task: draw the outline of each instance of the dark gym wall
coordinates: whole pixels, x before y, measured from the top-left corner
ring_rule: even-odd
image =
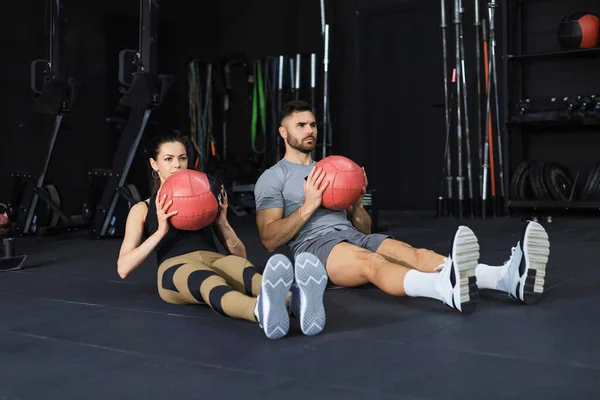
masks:
[[[251,57],[262,57],[293,52],[296,44],[296,34],[295,1],[285,2],[274,0],[266,0],[262,1],[256,0],[242,2],[237,0],[222,0],[217,2],[218,6],[217,17],[220,22],[218,32],[219,54],[240,53],[245,54]]]
[[[110,168],[120,134],[107,124],[106,118],[115,115],[114,93],[118,89],[114,70],[107,76],[107,50],[107,38],[115,37],[111,20],[132,21],[135,46],[138,42],[139,0],[91,2],[63,1],[68,16],[65,52],[68,53],[69,76],[75,77],[82,87],[78,102],[72,111],[64,120],[46,177],[58,187],[65,210],[72,214],[78,213],[85,199],[88,179],[87,172],[94,168]],[[9,201],[12,172],[27,172],[37,174],[46,153],[52,121],[35,116],[31,110],[33,98],[29,88],[29,66],[33,59],[47,59],[46,18],[45,1],[25,0],[16,7],[12,2],[5,7],[5,15],[11,15],[10,21],[2,25],[2,37],[13,39],[3,42],[10,45],[4,52],[7,62],[2,63],[2,85],[3,141],[0,147],[0,201]],[[217,42],[213,39],[215,7],[194,8],[190,13],[189,4],[199,4],[192,1],[164,2],[161,8],[160,56],[159,67],[162,73],[170,73],[179,77],[164,107],[157,114],[156,119],[163,126],[181,130],[187,128],[187,61],[193,57],[210,59],[215,53]],[[140,153],[132,170],[135,182],[144,191],[147,185],[146,173],[145,158]],[[124,37],[122,48],[129,47],[132,37]],[[126,31],[131,34],[130,26]]]
[[[335,152],[348,155],[367,167],[373,184],[382,187],[385,183],[377,179],[387,174],[372,160],[381,159],[380,146],[400,149],[398,154],[385,155],[404,159],[402,167],[426,160],[407,140],[412,134],[422,146],[437,139],[440,133],[433,127],[429,132],[420,121],[399,119],[396,111],[417,98],[428,107],[433,103],[441,103],[441,99],[420,97],[407,93],[402,84],[405,74],[430,63],[435,66],[440,56],[435,44],[439,42],[439,6],[437,1],[359,0],[332,0],[327,2],[328,21],[331,25],[331,101]],[[320,8],[318,1],[245,1],[224,0],[217,2],[161,2],[160,72],[175,74],[177,81],[164,106],[158,112],[156,118],[162,128],[189,131],[187,97],[187,68],[189,61],[195,58],[207,61],[232,52],[240,52],[252,57],[315,52],[322,55]],[[84,86],[79,104],[65,122],[68,128],[59,138],[48,178],[56,182],[69,212],[77,213],[85,195],[88,171],[94,167],[110,167],[118,135],[104,120],[114,112],[115,76],[107,76],[107,37],[115,38],[114,32],[107,32],[107,15],[122,15],[131,19],[137,18],[140,3],[136,0],[122,1],[113,0],[84,6],[81,2],[69,2],[70,13],[78,16],[70,21],[68,43],[73,74]],[[26,170],[33,165],[30,160],[43,157],[48,133],[39,129],[31,116],[28,67],[32,59],[44,57],[44,17],[40,2],[28,0],[15,7],[15,15],[32,21],[28,29],[5,26],[6,33],[15,36],[11,70],[1,76],[13,94],[3,93],[3,102],[8,104],[4,128],[10,138],[8,146],[2,146],[0,180],[7,183],[12,170]],[[441,155],[435,155],[432,164],[414,167],[406,186],[420,180],[423,184],[410,195],[411,203],[402,203],[398,192],[391,192],[382,198],[389,208],[423,207],[437,184],[429,179],[437,169]],[[373,82],[368,94],[362,90],[375,75],[368,70],[381,61],[378,57],[385,57],[384,62],[393,60],[398,67],[413,68],[386,74],[385,81]],[[133,177],[137,185],[145,185],[145,157],[142,153],[136,160],[137,170]],[[438,81],[441,89],[441,71],[436,75],[422,73],[411,82],[427,81],[432,89]],[[378,13],[390,6],[392,15],[386,29],[378,30]],[[420,64],[410,63],[404,46],[413,50],[427,46],[427,51],[419,52]],[[407,23],[426,37],[419,40],[412,35]],[[7,199],[9,191],[4,183],[0,188],[0,199]],[[419,27],[420,18],[432,19]],[[435,118],[428,115],[425,119],[435,125]],[[40,144],[34,151],[29,148],[31,143]],[[397,88],[392,94],[385,83]],[[404,5],[418,3],[415,9]],[[442,115],[439,109],[431,115]],[[389,55],[383,46],[390,46]],[[378,53],[369,50],[380,49]]]
[[[439,1],[359,0],[328,0],[327,5],[327,20],[331,27],[330,60],[330,94],[335,153],[347,155],[367,167],[372,186],[380,189],[381,207],[395,209],[430,209],[434,208],[443,156],[444,120],[443,113],[443,92],[441,66],[441,38],[439,26]],[[267,1],[236,2],[230,1],[219,2],[221,26],[220,54],[242,52],[251,57],[264,57],[274,55],[317,52],[320,61],[323,52],[319,1],[278,2],[273,0]],[[322,98],[317,96],[317,118],[322,119]],[[390,164],[396,179],[392,184],[388,181]],[[384,71],[374,69],[378,64],[388,68]],[[381,15],[390,14],[383,22]]]
[[[381,201],[380,206],[387,209],[430,210],[437,194],[436,190],[442,164],[441,159],[445,137],[443,108],[434,108],[434,104],[443,104],[443,92],[438,79],[441,60],[437,51],[440,42],[434,33],[439,22],[430,17],[431,11],[422,3],[404,5],[384,12],[366,13],[362,27],[364,34],[362,86],[362,97],[365,101],[362,129],[370,133],[366,146],[368,153],[366,163],[370,169],[372,186],[377,189]]]
[[[71,212],[78,211],[83,201],[82,193],[86,183],[87,173],[91,168],[106,165],[111,149],[107,147],[104,100],[106,92],[106,85],[104,49],[103,12],[118,4],[123,13],[125,2],[86,3],[80,2],[69,3],[67,8],[68,24],[65,38],[66,44],[63,50],[67,55],[69,76],[75,77],[82,87],[82,94],[72,112],[64,120],[64,127],[57,140],[54,153],[46,177],[58,187],[65,208]],[[47,59],[46,18],[46,2],[27,0],[17,3],[6,4],[3,15],[11,15],[11,19],[2,25],[2,37],[13,39],[3,42],[10,45],[5,51],[3,67],[7,69],[1,74],[2,84],[3,140],[0,151],[0,200],[8,201],[11,172],[27,172],[37,174],[46,154],[52,121],[35,115],[31,111],[33,97],[30,90],[30,63],[36,59]],[[5,8],[15,7],[12,11]],[[135,6],[132,11],[137,12]]]
[[[423,157],[407,141],[394,143],[394,138],[410,138],[405,134],[391,133],[391,125],[396,132],[419,132],[420,143],[424,144],[440,134],[436,131],[426,132],[422,124],[409,119],[399,121],[395,110],[408,104],[416,108],[420,105],[409,101],[414,95],[407,93],[402,84],[406,74],[428,63],[437,63],[438,51],[433,47],[439,40],[437,1],[360,0],[326,1],[328,21],[331,25],[331,102],[335,152],[348,155],[367,167],[373,184],[381,187],[385,184],[376,177],[386,176],[379,166],[370,164],[371,160],[380,159],[379,146],[382,142],[403,149],[398,155],[407,161],[401,166],[412,165],[411,157],[423,163]],[[315,52],[322,56],[321,25],[319,1],[223,1],[200,4],[192,1],[161,2],[160,59],[160,72],[174,74],[177,78],[175,86],[155,118],[163,129],[189,130],[187,98],[187,65],[192,59],[215,60],[218,56],[234,52],[244,53],[252,58],[286,54]],[[110,166],[118,135],[104,120],[114,112],[115,77],[107,75],[107,50],[106,40],[115,40],[115,34],[107,24],[107,15],[122,15],[132,20],[138,16],[138,0],[120,1],[113,0],[84,7],[81,2],[69,2],[70,13],[79,17],[69,23],[69,44],[74,75],[85,85],[78,106],[64,123],[71,128],[59,137],[49,176],[55,181],[70,212],[77,212],[82,202],[87,182],[87,170]],[[28,89],[28,66],[32,59],[44,56],[42,44],[44,21],[39,3],[24,2],[18,13],[24,18],[36,12],[40,15],[32,30],[23,31],[21,48],[32,48],[25,43],[39,43],[36,54],[22,53],[14,58],[15,70],[4,78],[15,76],[13,87],[21,112],[9,114],[7,129],[15,134],[20,121],[30,121],[30,97]],[[419,29],[419,18],[433,18],[425,27],[432,27],[430,34],[420,28],[429,51],[419,53],[421,65],[403,61],[410,58],[403,47],[418,49],[421,41],[415,39],[407,27],[397,31],[395,26],[409,23]],[[395,59],[398,67],[414,68],[385,75],[386,81],[372,84],[369,94],[360,90],[369,84],[368,66]],[[426,204],[420,196],[421,189],[428,199],[435,183],[424,184],[411,195],[412,203],[397,202],[400,193],[390,193],[382,198],[390,197],[395,201],[383,203],[392,208]],[[40,145],[35,157],[42,157],[47,134],[31,128],[27,135],[13,135],[23,141],[9,147],[24,149],[35,137]],[[13,170],[22,170],[32,165],[26,158],[35,156],[27,151],[18,163],[5,161],[13,156],[3,156],[2,180],[6,181]],[[378,27],[377,14],[388,6],[397,7],[390,12],[399,20],[391,19],[387,30],[373,31],[369,27]],[[138,186],[145,185],[145,155],[139,153],[131,177]],[[412,172],[412,181],[428,182],[438,166],[432,165],[418,173]],[[409,80],[415,82],[425,78],[433,87],[441,74]],[[403,4],[419,4],[415,15]],[[0,198],[6,199],[9,191],[2,185]],[[388,92],[385,82],[399,88],[393,93]],[[371,47],[381,49],[378,54],[367,53]],[[317,109],[322,108],[321,97],[317,97]],[[383,46],[390,46],[389,59]],[[388,109],[378,107],[384,101]],[[363,142],[367,138],[380,142]],[[440,103],[441,99],[427,99]],[[396,101],[387,99],[390,94]]]
[[[432,210],[435,205],[442,163],[445,132],[443,102],[442,55],[439,0],[415,1],[354,1],[337,2],[336,16],[337,67],[333,66],[336,87],[332,101],[335,105],[337,118],[334,122],[339,134],[339,149],[366,167],[370,185],[378,190],[380,207],[388,209]]]
[[[434,211],[439,190],[444,157],[445,129],[442,57],[441,9],[440,0],[385,0],[371,1],[355,0],[343,1],[336,1],[335,15],[336,21],[335,31],[337,48],[336,60],[339,70],[335,73],[333,91],[339,149],[366,167],[370,185],[378,190],[380,207],[385,209]],[[474,75],[475,67],[474,15],[473,2],[463,2],[465,50],[467,54],[467,83],[471,91],[468,102],[473,103],[476,84]],[[454,1],[447,0],[448,45],[449,69],[455,64],[454,29]],[[470,107],[471,141],[474,177],[478,175],[477,160],[475,109]],[[481,16],[487,15],[487,3],[482,1],[480,7]],[[452,141],[456,131],[451,130],[451,147],[456,158],[456,143]],[[502,41],[501,32],[497,32],[497,51],[501,51]],[[501,28],[502,14],[498,11],[496,15],[496,27]],[[499,87],[502,87],[502,65],[499,57]]]
[[[443,158],[443,96],[441,61],[440,4],[439,0],[328,0],[327,5],[328,20],[331,25],[331,48],[330,87],[335,152],[349,156],[367,168],[372,185],[380,190],[382,207],[394,209],[434,209]],[[319,1],[235,0],[201,2],[189,1],[161,2],[160,72],[174,74],[178,80],[155,118],[161,129],[189,130],[187,68],[191,60],[213,61],[224,54],[239,52],[254,58],[286,54],[322,52]],[[115,52],[115,32],[107,32],[113,20],[138,20],[139,0],[115,0],[88,3],[72,1],[67,2],[71,16],[67,38],[72,74],[84,85],[80,101],[65,121],[66,128],[59,138],[48,177],[56,182],[69,212],[78,212],[85,195],[88,170],[99,167],[110,167],[118,135],[104,120],[114,112],[115,71],[108,75],[109,61],[107,52]],[[0,147],[0,201],[8,200],[11,171],[32,171],[32,160],[40,160],[46,148],[48,127],[42,132],[40,119],[32,114],[29,86],[29,65],[33,59],[45,57],[44,1],[25,0],[18,3],[7,3],[4,14],[12,16],[0,29],[5,39],[5,58],[11,61],[1,66],[2,143]],[[472,59],[472,4],[466,5],[466,28],[467,51]],[[144,154],[137,157],[136,185],[146,185]],[[531,37],[533,48],[539,39],[545,47],[554,24],[546,23],[545,34]],[[535,14],[538,20],[544,18],[544,9]],[[113,40],[110,51],[106,42]],[[321,96],[316,107],[321,108]]]
[[[69,75],[75,77],[82,84],[89,95],[80,98],[74,110],[64,121],[65,128],[56,143],[55,155],[48,170],[48,179],[56,184],[67,208],[71,206],[85,179],[85,172],[107,152],[102,137],[105,132],[103,128],[104,111],[103,106],[105,84],[102,33],[102,12],[97,3],[84,4],[75,1],[68,9],[69,28],[66,33],[64,50],[68,55]],[[10,172],[25,172],[36,173],[45,156],[52,121],[34,115],[31,110],[33,97],[30,91],[30,63],[36,59],[47,59],[46,18],[47,9],[43,1],[24,1],[5,5],[4,14],[12,16],[3,26],[2,38],[12,38],[3,42],[12,45],[4,51],[4,68],[10,69],[1,73],[3,90],[2,100],[4,117],[2,129],[7,141],[0,146],[0,163],[1,200],[8,200],[10,179]],[[5,8],[15,7],[12,11]]]
[[[114,57],[118,35],[113,31],[129,21],[138,25],[139,0],[111,1],[89,3],[65,1],[65,7],[72,16],[67,23],[67,46],[70,72],[82,85],[81,96],[75,108],[64,120],[64,129],[59,136],[47,177],[58,186],[67,213],[78,213],[85,198],[87,183],[87,172],[94,168],[110,168],[119,132],[106,123],[106,118],[115,115],[116,78],[111,62],[107,57]],[[298,19],[306,29],[311,13],[298,6],[300,2],[257,1],[235,1],[201,2],[189,1],[161,2],[159,41],[159,72],[176,75],[176,82],[162,107],[156,113],[154,119],[160,129],[175,129],[185,132],[189,130],[187,69],[189,61],[196,59],[206,62],[214,61],[220,55],[232,52],[242,52],[252,57],[263,57],[283,53],[294,54],[298,49]],[[10,194],[10,173],[17,171],[36,173],[46,150],[51,120],[42,126],[40,119],[31,112],[32,96],[29,89],[29,65],[35,58],[46,58],[45,1],[26,0],[13,7],[14,2],[7,6],[5,15],[12,14],[11,23],[3,24],[3,37],[13,37],[13,43],[4,54],[10,54],[11,63],[3,63],[2,81],[4,90],[2,94],[3,114],[3,142],[0,148],[0,199],[7,202]],[[146,183],[146,155],[140,151],[132,171],[132,180],[143,190]],[[123,48],[130,47],[131,37],[123,37]],[[313,22],[319,24],[317,1]],[[317,50],[305,44],[308,52]],[[130,35],[132,30],[128,28],[124,35]]]
[[[41,58],[44,44],[39,39],[44,33],[44,9],[34,7],[38,2],[34,0],[25,0],[19,3],[11,2],[3,5],[3,11],[4,23],[0,24],[0,35],[3,47],[3,61],[0,65],[0,79],[2,90],[0,94],[1,131],[0,136],[0,201],[4,202],[8,201],[10,178],[10,172],[14,170],[22,170],[27,166],[30,158],[35,156],[36,152],[32,145],[36,144],[38,119],[34,119],[30,109],[31,95],[29,89],[29,63],[36,58]],[[26,24],[14,21],[30,21]]]

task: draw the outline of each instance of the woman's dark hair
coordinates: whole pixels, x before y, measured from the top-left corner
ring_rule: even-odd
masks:
[[[151,158],[157,161],[161,146],[165,143],[171,143],[178,142],[183,144],[186,150],[188,161],[188,168],[193,167],[194,159],[193,147],[188,137],[176,131],[165,135],[157,135],[151,140],[148,152]],[[156,178],[152,175],[154,169],[150,168],[150,183],[151,193],[153,194],[157,192],[160,186],[160,179]]]

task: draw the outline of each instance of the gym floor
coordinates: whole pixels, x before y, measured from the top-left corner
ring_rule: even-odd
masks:
[[[115,274],[119,240],[94,241],[83,233],[50,237],[40,244],[33,238],[18,239],[17,251],[29,253],[24,270],[0,273],[0,399],[147,399],[208,398],[341,399],[390,398],[397,399],[600,398],[600,321],[597,310],[600,299],[597,249],[600,238],[597,219],[555,218],[553,223],[544,225],[550,234],[551,248],[545,295],[537,305],[525,306],[501,294],[483,293],[475,314],[462,315],[436,301],[427,299],[393,298],[372,287],[326,291],[327,325],[323,333],[315,337],[303,337],[295,320],[287,337],[276,341],[268,340],[256,325],[222,318],[205,306],[174,306],[163,303],[156,293],[155,262],[150,260],[125,282]],[[411,214],[382,215],[390,234],[415,246],[426,247],[447,255],[458,222]],[[479,237],[483,263],[499,264],[508,259],[524,225],[520,218],[465,221]],[[232,220],[249,250],[249,259],[262,266],[270,255],[260,246],[252,216]]]

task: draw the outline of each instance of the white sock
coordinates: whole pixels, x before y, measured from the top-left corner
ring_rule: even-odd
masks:
[[[477,284],[480,289],[489,289],[507,292],[509,291],[508,284],[508,280],[506,279],[508,272],[508,264],[501,266],[491,266],[484,264],[478,264],[476,271]]]
[[[411,297],[424,297],[442,300],[441,296],[435,289],[435,284],[439,279],[439,273],[426,273],[411,269],[406,273],[404,281],[404,289],[407,295]]]

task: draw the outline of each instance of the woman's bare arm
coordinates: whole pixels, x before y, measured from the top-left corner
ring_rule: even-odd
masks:
[[[215,224],[215,230],[220,242],[229,254],[235,255],[243,258],[247,258],[247,254],[245,246],[234,230],[228,222],[223,223],[219,223]]]
[[[149,237],[142,243],[144,224],[148,209],[147,205],[143,203],[138,203],[132,207],[127,218],[125,234],[118,258],[118,273],[121,278],[125,279],[136,269],[142,264],[166,234],[158,231]]]

